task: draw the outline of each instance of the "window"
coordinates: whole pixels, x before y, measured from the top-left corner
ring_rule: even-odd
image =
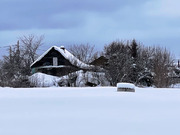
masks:
[[[53,66],[58,66],[58,61],[57,57],[53,57]]]

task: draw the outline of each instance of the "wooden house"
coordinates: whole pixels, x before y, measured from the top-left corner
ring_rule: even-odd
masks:
[[[72,72],[74,72],[80,70],[88,70],[92,68],[93,67],[89,65],[84,63],[78,59],[72,54],[68,51],[62,46],[61,47],[53,46],[50,48],[45,52],[35,61],[31,64],[32,73],[41,72],[43,73],[52,75],[57,76],[63,76],[68,74]]]

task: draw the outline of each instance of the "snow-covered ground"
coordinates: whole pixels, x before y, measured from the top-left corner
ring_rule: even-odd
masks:
[[[180,89],[166,89],[144,88],[136,88],[136,93],[117,92],[115,87],[77,88],[62,88],[21,88],[14,89],[12,88],[0,88],[0,135],[179,135],[180,133]]]

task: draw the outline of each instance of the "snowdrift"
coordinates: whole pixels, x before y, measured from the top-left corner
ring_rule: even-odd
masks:
[[[65,86],[69,86],[69,85],[73,87],[75,86],[78,87],[83,87],[92,85],[93,86],[108,86],[110,85],[106,78],[104,73],[100,73],[92,72],[89,71],[85,72],[81,70],[76,72],[75,72],[65,76],[60,77],[49,75],[42,73],[36,73],[29,77],[30,82],[32,86],[39,87],[52,87]],[[73,81],[71,80],[75,78],[75,80]]]

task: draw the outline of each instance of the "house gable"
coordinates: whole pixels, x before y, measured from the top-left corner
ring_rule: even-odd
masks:
[[[63,55],[53,48],[48,52],[48,53],[43,56],[41,60],[38,61],[31,66],[31,68],[43,67],[58,66],[72,66],[72,65],[66,58],[65,59]],[[57,60],[57,65],[54,65],[53,62],[53,58],[56,58]]]

